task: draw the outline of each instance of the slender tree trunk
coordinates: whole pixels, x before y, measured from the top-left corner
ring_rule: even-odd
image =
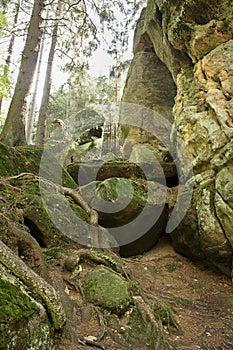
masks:
[[[26,144],[25,131],[25,118],[26,104],[25,100],[29,92],[37,62],[41,38],[41,27],[42,19],[41,14],[47,0],[36,0],[34,4],[28,30],[28,32],[22,56],[20,68],[13,97],[9,109],[6,121],[4,125],[3,130],[0,137],[0,141],[11,146]]]
[[[66,108],[66,119],[68,120],[69,115],[70,115],[71,99],[71,89],[70,80],[68,80],[68,88]]]
[[[9,71],[11,60],[13,49],[15,39],[15,35],[16,34],[12,33],[9,44],[8,48],[7,57],[5,63],[3,72],[4,76],[7,76]],[[20,5],[21,0],[18,0],[15,4],[15,11],[14,9],[15,14],[13,22],[13,28],[15,28],[17,24],[18,20]],[[2,109],[3,96],[0,96],[0,114]]]
[[[57,4],[56,13],[56,22],[54,26],[49,54],[47,67],[46,72],[45,80],[41,105],[39,115],[36,134],[35,143],[37,145],[42,146],[44,142],[45,137],[45,133],[47,114],[49,100],[51,88],[51,86],[52,78],[51,80],[53,64],[56,48],[58,32],[59,18],[61,10],[62,1],[58,0]]]
[[[32,140],[33,128],[35,120],[36,106],[37,99],[41,73],[41,67],[43,62],[42,58],[44,53],[45,43],[45,36],[43,36],[41,44],[38,62],[36,73],[35,81],[35,85],[33,90],[32,99],[29,109],[26,126],[26,138],[27,144],[32,144]]]

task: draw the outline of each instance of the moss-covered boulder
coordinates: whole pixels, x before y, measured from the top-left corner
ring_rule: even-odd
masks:
[[[78,162],[70,164],[67,168],[68,172],[75,181],[75,182],[81,186],[89,183],[93,181],[102,181],[106,179],[115,177],[134,178],[145,178],[143,171],[137,164],[126,161],[121,161],[117,160],[104,162],[103,160],[93,160],[89,162]]]
[[[112,312],[117,314],[121,314],[125,312],[128,308],[132,300],[129,287],[128,282],[125,280],[117,273],[112,270],[105,267],[102,267],[88,273],[85,277],[83,281],[83,290],[85,295],[86,301],[102,307]]]
[[[163,233],[166,225],[167,216],[166,199],[167,188],[157,183],[135,181],[130,179],[118,178],[113,178],[100,182],[93,182],[80,188],[80,192],[87,202],[99,212],[99,221],[100,225],[106,227],[116,240],[120,247],[120,253],[125,256],[136,255],[146,251],[156,244]]]
[[[7,350],[30,349],[39,349],[44,350],[53,349],[53,337],[54,337],[51,326],[45,308],[30,295],[22,283],[7,272],[4,266],[0,264],[0,270],[1,274],[0,281],[0,349]]]
[[[78,185],[81,186],[85,185],[93,181],[102,181],[113,177],[135,179],[146,179],[150,181],[159,181],[164,180],[164,177],[171,179],[177,177],[176,167],[174,163],[166,161],[160,157],[160,165],[155,163],[155,158],[151,159],[152,157],[151,152],[150,154],[151,158],[146,162],[145,152],[141,156],[142,151],[137,152],[135,145],[132,155],[135,158],[131,161],[127,161],[113,160],[104,162],[103,160],[95,160],[88,162],[78,162],[67,165],[67,171]],[[161,170],[160,166],[164,169],[163,170],[164,174],[162,180]],[[165,154],[164,148],[161,152],[161,154]]]

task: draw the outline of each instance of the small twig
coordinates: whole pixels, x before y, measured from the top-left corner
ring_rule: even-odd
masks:
[[[33,177],[38,177],[34,174],[32,173],[28,173],[24,172],[26,173],[20,173],[20,174],[8,177],[4,177],[4,180],[9,180],[18,179],[22,177],[28,176]]]
[[[87,345],[93,347],[99,348],[100,349],[105,350],[109,347],[108,345],[104,345],[100,343],[93,341],[90,340],[86,338],[80,337],[79,336],[79,340],[82,345]]]

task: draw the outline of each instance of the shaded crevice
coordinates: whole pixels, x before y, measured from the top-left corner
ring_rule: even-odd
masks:
[[[231,243],[230,243],[225,231],[225,230],[221,222],[217,213],[216,207],[215,204],[215,194],[214,197],[213,204],[214,212],[215,216],[221,228],[225,238],[231,247]],[[219,191],[216,190],[216,186],[215,188],[216,192],[221,198],[224,203],[228,206],[228,203],[227,203],[219,192]]]
[[[162,13],[158,8],[157,6],[155,16],[156,18],[159,22],[162,27]]]
[[[45,248],[47,246],[43,238],[43,234],[42,233],[39,229],[35,224],[34,222],[33,222],[29,219],[25,217],[24,219],[24,223],[28,228],[32,237],[37,241],[40,246],[40,247]]]

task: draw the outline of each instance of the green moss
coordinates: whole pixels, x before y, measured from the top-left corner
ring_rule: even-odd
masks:
[[[96,305],[98,305],[115,313],[120,314],[126,311],[132,301],[128,284],[121,276],[112,270],[105,267],[102,267],[87,274],[83,282],[83,288],[86,300],[87,301]]]
[[[14,174],[14,165],[13,161],[9,156],[8,147],[0,143],[0,176],[5,176]]]
[[[143,185],[136,182],[128,179],[116,178],[112,178],[104,181],[98,185],[96,191],[99,197],[106,201],[113,202],[115,206],[114,209],[114,214],[100,213],[100,224],[107,227],[113,227],[121,225],[122,226],[133,220],[140,214],[144,207],[147,201],[147,188]],[[122,211],[122,201],[128,202],[130,198],[132,198]],[[122,200],[119,200],[120,197]]]
[[[8,344],[11,339],[11,332],[18,331],[29,319],[33,314],[39,311],[36,305],[32,302],[28,296],[19,290],[19,287],[2,280],[0,280],[0,349],[6,349]]]
[[[21,192],[14,197],[14,205],[21,210],[25,223],[29,228],[32,234],[37,240],[41,246],[46,247],[57,246],[61,244],[70,244],[71,240],[59,230],[53,222],[48,213],[42,198],[38,180],[25,178],[14,181],[16,186],[21,189]],[[43,188],[43,198],[46,198],[46,202],[52,212],[56,213],[56,220],[65,224],[61,227],[68,228],[70,233],[72,230],[72,224],[66,214],[64,207],[68,210],[70,205],[75,218],[75,215],[83,221],[88,221],[89,217],[83,209],[77,205],[68,202],[66,198],[58,194],[54,188],[49,185],[45,188]]]
[[[0,143],[0,176],[11,176],[19,174],[25,172],[32,173],[38,175],[40,171],[41,160],[43,153],[43,148],[35,146],[8,147]],[[59,183],[60,181],[59,177],[60,173],[59,169],[61,168],[57,161],[54,157],[49,156],[46,160],[42,159],[45,163],[43,168],[46,169],[44,172],[45,177],[51,180],[54,180],[55,183]],[[62,174],[62,184],[67,187],[76,188],[77,186],[75,182],[67,172],[67,171],[63,169]]]
[[[44,251],[45,256],[46,256],[50,259],[55,259],[59,258],[59,256],[60,254],[65,252],[65,250],[64,249],[59,247],[54,247],[56,248],[47,249],[49,250]]]

